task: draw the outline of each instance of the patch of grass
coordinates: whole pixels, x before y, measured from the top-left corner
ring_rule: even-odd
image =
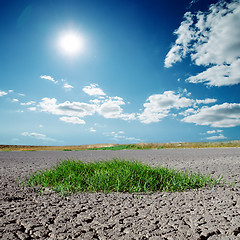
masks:
[[[63,151],[72,151],[72,149],[63,149]]]
[[[184,172],[177,170],[160,167],[152,167],[136,161],[127,161],[123,159],[111,159],[113,160],[90,163],[87,163],[80,161],[67,160],[60,162],[53,168],[38,172],[29,177],[27,181],[27,185],[51,188],[56,191],[62,194],[70,194],[76,192],[127,192],[144,192],[167,191],[183,191],[187,189],[191,189],[216,186],[220,181],[212,179],[210,176],[204,175],[197,173]]]

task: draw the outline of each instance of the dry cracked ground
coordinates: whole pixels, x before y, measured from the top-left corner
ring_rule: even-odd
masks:
[[[149,239],[154,240],[158,239],[169,240],[184,239],[215,240],[240,239],[240,148],[227,148],[225,149],[179,149],[108,151],[74,151],[70,152],[52,151],[18,152],[0,152],[0,239],[27,239],[109,239]],[[48,168],[56,164],[56,162],[67,158],[91,161],[106,159],[111,159],[115,156],[127,159],[135,159],[154,166],[159,165],[169,166],[179,169],[186,169],[203,173],[208,173],[215,177],[222,175],[228,184],[210,189],[189,190],[184,192],[143,194],[115,193],[108,194],[100,193],[80,193],[66,197],[62,197],[57,194],[46,189],[41,194],[34,188],[18,186],[16,179],[23,180],[31,173],[41,169]],[[236,182],[235,186],[228,185],[232,182]]]

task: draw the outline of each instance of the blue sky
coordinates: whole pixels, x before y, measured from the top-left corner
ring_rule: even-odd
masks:
[[[211,1],[203,0],[183,1],[171,0],[167,1],[151,0],[84,0],[72,1],[52,0],[12,1],[2,0],[0,4],[0,25],[1,29],[0,50],[0,144],[65,145],[73,145],[103,143],[172,142],[226,141],[239,140],[240,126],[240,26],[240,1]]]

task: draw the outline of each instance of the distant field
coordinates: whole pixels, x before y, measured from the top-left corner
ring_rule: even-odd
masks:
[[[34,151],[47,150],[51,151],[55,150],[60,151],[70,151],[93,150],[121,150],[154,149],[177,148],[210,148],[233,147],[240,147],[240,141],[231,141],[227,142],[194,142],[172,143],[149,143],[127,144],[100,144],[88,145],[66,146],[41,146],[19,145],[0,145],[0,151]]]

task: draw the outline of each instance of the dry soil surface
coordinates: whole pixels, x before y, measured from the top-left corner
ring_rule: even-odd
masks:
[[[56,151],[14,152],[0,152],[0,239],[88,239],[149,239],[153,240],[160,239],[207,239],[211,240],[216,239],[240,239],[240,148],[228,148],[226,149],[181,149],[106,151],[74,151],[70,152]],[[153,165],[161,165],[173,167],[179,169],[186,169],[203,173],[208,173],[216,177],[221,175],[229,182],[236,182],[235,187],[227,185],[211,189],[189,190],[185,192],[169,193],[138,194],[120,193],[105,194],[101,193],[84,193],[76,194],[66,197],[62,197],[57,194],[46,189],[41,196],[35,188],[18,186],[16,179],[24,180],[30,174],[38,170],[51,167],[58,161],[68,158],[90,161],[111,159],[115,156],[127,159],[135,159]]]

